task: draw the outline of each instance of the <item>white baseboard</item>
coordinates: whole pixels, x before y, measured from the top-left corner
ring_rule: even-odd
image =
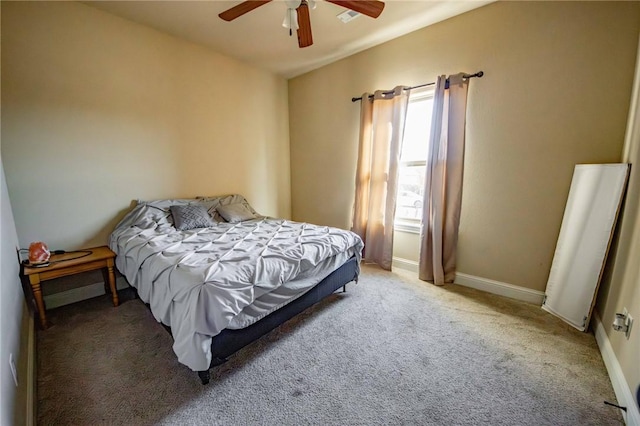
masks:
[[[531,303],[541,305],[544,298],[544,292],[530,289],[511,284],[457,272],[456,274],[455,283],[461,285],[503,296]]]
[[[413,272],[418,272],[418,262],[406,259],[395,257],[393,257],[392,262],[392,269],[397,268]]]
[[[105,294],[104,285],[103,281],[92,284],[75,288],[61,292],[52,294],[44,297],[45,304],[47,309],[51,309],[95,297]],[[118,277],[116,280],[116,288],[119,290],[129,287],[128,283],[124,277]]]
[[[457,272],[455,282],[457,284],[487,292],[535,304],[542,305],[544,297],[544,292],[528,289],[510,284]],[[397,268],[417,273],[418,271],[418,262],[393,256],[392,264],[392,268]]]
[[[600,317],[597,312],[594,312],[593,319],[595,337],[614,390],[619,405],[627,407],[627,411],[621,410],[620,411],[627,425],[632,426],[640,426],[640,412],[635,402],[635,397],[632,392],[630,387],[625,378],[619,363],[606,333],[605,328]]]

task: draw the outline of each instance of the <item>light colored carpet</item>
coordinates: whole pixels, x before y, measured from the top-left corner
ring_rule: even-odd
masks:
[[[38,333],[38,424],[108,424],[331,425],[596,425],[623,424],[617,409],[603,404],[603,400],[616,401],[593,335],[578,332],[536,306],[453,285],[441,288],[416,280],[409,272],[390,273],[365,265],[358,285],[349,284],[347,293],[336,293],[238,353],[227,363],[212,370],[212,382],[204,387],[195,373],[176,361],[170,336],[139,300],[126,300],[115,309],[107,296],[52,310],[48,315],[55,326]]]

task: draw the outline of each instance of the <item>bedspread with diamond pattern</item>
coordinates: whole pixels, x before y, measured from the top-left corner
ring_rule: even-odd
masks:
[[[138,204],[119,224],[110,237],[110,247],[117,254],[116,266],[132,286],[136,288],[141,299],[150,305],[153,314],[157,320],[171,327],[174,340],[173,348],[179,361],[195,371],[209,369],[211,338],[227,327],[234,317],[257,298],[295,280],[317,284],[334,269],[336,256],[345,261],[355,255],[359,263],[363,245],[361,239],[352,232],[330,227],[270,218],[261,218],[233,224],[222,222],[213,227],[176,231],[169,210],[170,205],[194,203],[198,200],[162,200]]]

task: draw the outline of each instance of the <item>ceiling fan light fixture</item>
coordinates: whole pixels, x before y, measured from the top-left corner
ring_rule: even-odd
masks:
[[[303,0],[285,0],[284,2],[287,6],[288,9],[297,9],[300,5],[302,1]]]
[[[298,21],[297,13],[295,9],[291,8],[290,8],[286,10],[285,16],[282,25],[285,28],[289,29],[290,35],[291,35],[293,30],[297,30],[299,28]]]

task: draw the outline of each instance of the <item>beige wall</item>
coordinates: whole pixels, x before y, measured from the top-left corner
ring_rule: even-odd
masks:
[[[601,287],[596,308],[602,319],[605,330],[630,389],[631,394],[635,396],[636,389],[640,386],[640,222],[640,61],[640,48],[639,46],[633,96],[622,161],[632,164],[624,207],[619,221],[618,232],[618,243],[613,251],[615,255],[610,263],[610,273]],[[622,333],[614,332],[611,326],[616,312],[622,312],[625,307],[635,320],[628,340]]]
[[[545,288],[575,163],[616,162],[621,158],[640,24],[640,2],[497,2],[415,32],[289,81],[292,193],[292,214],[295,219],[349,228],[353,198],[359,110],[359,104],[349,100],[366,91],[432,82],[437,75],[484,70],[485,76],[470,83],[467,123],[467,142],[458,270],[464,273],[541,291]],[[414,235],[403,239],[417,248]]]
[[[79,3],[61,2],[2,2],[2,156],[21,246],[26,246],[30,241],[43,240],[54,248],[68,249],[105,244],[112,229],[134,200],[221,194],[233,192],[243,193],[260,213],[287,218],[290,214],[290,193],[287,88],[286,80],[203,48]]]

